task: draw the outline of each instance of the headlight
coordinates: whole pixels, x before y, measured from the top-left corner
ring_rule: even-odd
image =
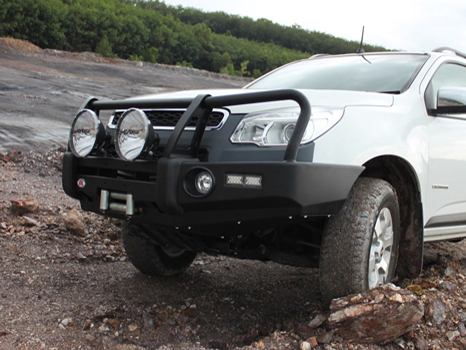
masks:
[[[299,108],[294,109],[289,109],[256,113],[245,116],[235,129],[230,139],[232,143],[252,143],[261,146],[286,146],[294,131],[297,120],[299,116]],[[343,109],[330,109],[314,108],[309,122],[300,144],[305,144],[314,140],[332,128],[341,118],[343,114]]]
[[[136,159],[143,153],[147,152],[154,144],[155,136],[151,123],[145,113],[141,110],[133,108],[128,110],[122,115],[117,124],[116,133],[115,148],[119,156],[124,159],[131,161]]]
[[[101,146],[105,138],[105,130],[100,120],[94,111],[88,109],[84,109],[79,111],[72,124],[69,140],[70,147],[73,154],[78,157],[86,157],[95,149]]]

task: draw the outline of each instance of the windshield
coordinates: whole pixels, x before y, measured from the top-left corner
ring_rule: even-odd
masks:
[[[329,56],[316,57],[287,65],[257,80],[247,87],[251,89],[276,89],[280,88],[345,90],[394,93],[401,93],[407,89],[423,64],[427,60],[428,56],[424,54],[359,54],[357,55]]]

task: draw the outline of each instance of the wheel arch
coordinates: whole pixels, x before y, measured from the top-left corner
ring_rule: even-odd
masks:
[[[421,197],[419,183],[418,179],[409,163],[403,159],[395,156],[382,156],[373,159],[363,164],[366,168],[360,176],[364,177],[379,178],[384,180],[391,184],[396,191],[399,201],[401,234],[399,246],[399,258],[396,271],[396,275],[402,278],[413,278],[418,277],[422,270],[423,258],[423,214]]]

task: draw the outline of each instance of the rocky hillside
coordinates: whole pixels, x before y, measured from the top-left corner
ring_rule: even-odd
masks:
[[[181,67],[105,58],[90,52],[76,53],[53,50],[43,50],[27,42],[9,38],[0,38],[0,151],[40,149],[46,151],[66,144],[70,125],[81,104],[90,96],[102,99],[119,99],[164,91],[212,88],[236,88],[244,86],[249,80],[245,78],[232,77],[200,70]]]

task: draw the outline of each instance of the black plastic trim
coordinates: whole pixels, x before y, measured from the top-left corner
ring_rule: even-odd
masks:
[[[70,152],[66,152],[63,158],[62,181],[62,186],[65,193],[69,196],[76,199],[80,199],[80,194],[77,190],[77,158]]]

